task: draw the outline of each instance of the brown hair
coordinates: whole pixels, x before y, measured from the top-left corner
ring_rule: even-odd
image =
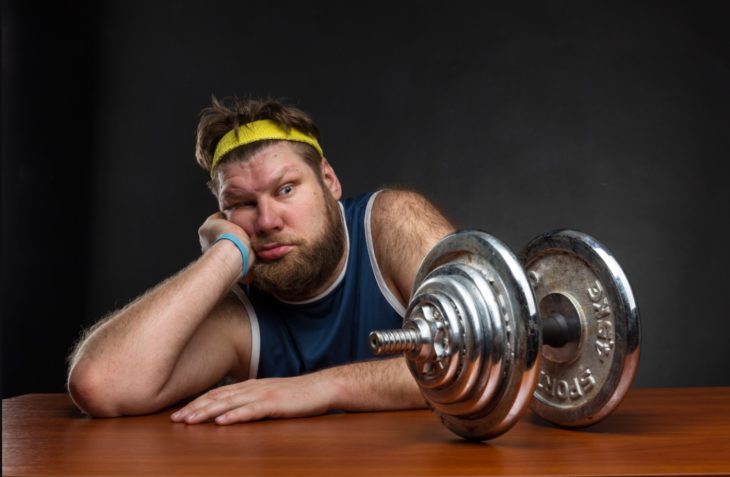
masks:
[[[268,119],[274,121],[286,130],[296,129],[319,140],[319,130],[309,115],[297,108],[272,99],[260,100],[253,99],[241,100],[237,97],[224,97],[221,101],[212,95],[211,105],[201,111],[197,131],[196,152],[196,160],[203,169],[210,172],[216,145],[225,134],[246,124],[257,120]],[[239,147],[226,154],[218,164],[222,164],[231,160],[245,160],[264,147],[277,141],[275,140],[265,140]],[[311,146],[305,143],[291,142],[308,165],[313,169],[317,177],[320,177],[321,155]],[[209,185],[213,193],[217,192],[217,177],[214,176]]]

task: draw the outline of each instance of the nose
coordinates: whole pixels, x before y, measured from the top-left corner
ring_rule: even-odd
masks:
[[[276,204],[266,200],[261,200],[257,205],[257,215],[255,225],[255,231],[257,235],[268,235],[274,232],[280,231],[283,227],[283,223],[280,212]]]

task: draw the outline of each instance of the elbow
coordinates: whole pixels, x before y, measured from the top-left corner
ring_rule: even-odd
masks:
[[[92,417],[116,417],[130,415],[138,415],[156,412],[165,407],[165,403],[161,399],[159,393],[153,394],[153,390],[119,378],[117,374],[106,369],[102,369],[87,362],[80,361],[70,370],[68,380],[68,391],[72,400],[81,411]]]
[[[115,401],[115,397],[110,395],[109,388],[106,384],[103,376],[86,366],[78,364],[70,370],[68,378],[68,391],[71,398],[78,408],[83,412],[93,417],[117,417],[123,414],[119,411],[119,405]]]

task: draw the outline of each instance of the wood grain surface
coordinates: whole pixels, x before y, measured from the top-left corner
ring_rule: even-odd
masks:
[[[210,423],[195,426],[169,422],[171,410],[148,416],[93,420],[79,413],[66,394],[31,394],[3,400],[2,445],[3,475],[171,475],[310,475],[445,476],[488,475],[730,475],[730,387],[709,388],[656,388],[632,389],[615,413],[598,425],[578,431],[562,429],[546,423],[528,412],[513,429],[496,439],[482,443],[468,442],[450,433],[430,411],[331,414],[314,418],[271,420],[223,427]]]

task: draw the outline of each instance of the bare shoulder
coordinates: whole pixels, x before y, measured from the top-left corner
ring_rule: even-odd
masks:
[[[373,204],[371,226],[376,257],[382,274],[391,290],[405,304],[409,301],[412,284],[419,265],[426,254],[441,238],[453,231],[453,227],[443,214],[426,198],[418,192],[407,190],[384,190],[378,194]]]
[[[375,242],[385,241],[385,245],[403,246],[409,249],[421,249],[425,247],[429,250],[439,239],[453,230],[452,226],[442,213],[426,198],[419,193],[411,190],[389,190],[382,190],[374,200],[371,225]]]

